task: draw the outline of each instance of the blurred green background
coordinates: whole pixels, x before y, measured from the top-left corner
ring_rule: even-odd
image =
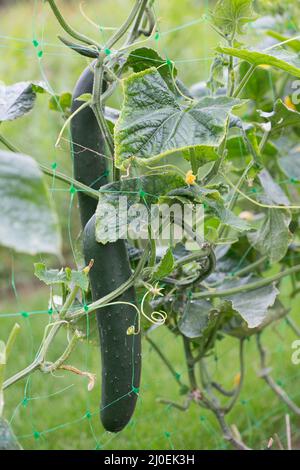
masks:
[[[99,389],[99,350],[82,342],[68,361],[80,369],[97,373],[98,379],[93,392],[88,392],[86,379],[58,371],[51,376],[44,376],[39,372],[9,388],[5,394],[5,413],[21,443],[26,449],[207,449],[228,447],[220,435],[215,419],[207,412],[194,405],[185,413],[157,403],[157,396],[182,402],[176,383],[148,344],[144,344],[141,393],[136,413],[132,421],[125,431],[117,435],[106,433],[100,425],[98,415]],[[25,80],[45,80],[56,94],[72,90],[79,75],[86,65],[86,60],[64,47],[56,37],[61,31],[47,4],[41,1],[10,1],[0,8],[0,80],[8,84]],[[44,261],[59,268],[59,260],[40,256],[36,259],[0,249],[0,337],[5,340],[12,325],[17,320],[22,328],[9,365],[9,375],[26,366],[34,356],[49,318],[45,315],[34,314],[22,316],[19,312],[35,312],[47,310],[48,292],[33,276],[33,262]],[[162,55],[173,60],[178,68],[180,78],[188,85],[208,77],[213,50],[218,40],[215,34],[201,18],[211,3],[201,0],[160,0],[156,11],[161,33],[155,45]],[[245,387],[240,400],[229,418],[230,423],[236,425],[248,444],[260,448],[265,446],[270,436],[277,432],[285,443],[285,414],[287,410],[257,377],[259,366],[254,339],[250,339],[246,346],[247,370]],[[24,152],[49,165],[56,162],[59,171],[72,174],[67,131],[58,149],[54,145],[63,122],[60,115],[48,109],[48,97],[40,94],[33,112],[17,121],[1,125],[3,134]],[[118,26],[126,16],[131,0],[98,0],[82,3],[84,13],[100,27],[92,26],[81,14],[78,1],[62,1],[58,3],[69,22],[77,29],[103,41],[111,33],[104,28]],[[287,388],[291,396],[296,397],[299,392],[296,379],[300,371],[291,362],[291,343],[294,338],[284,320],[265,332],[265,339],[270,349],[274,377]],[[70,207],[70,196],[63,186],[48,179],[60,219],[63,233],[65,264],[74,266],[70,245],[74,245],[79,229],[76,204]],[[210,365],[214,378],[231,389],[238,370],[238,343],[232,339],[226,339],[219,344]],[[160,345],[184,380],[186,376],[180,337],[176,339],[161,327],[152,336]],[[66,332],[62,332],[55,342],[53,357],[57,357],[66,343]],[[297,446],[297,420],[292,420],[293,437]],[[122,96],[118,93],[110,104],[119,106]],[[282,301],[291,286],[284,284]],[[32,40],[39,41],[39,48],[33,47]],[[16,313],[16,317],[6,318],[6,313]],[[37,52],[42,51],[42,57],[38,59]]]

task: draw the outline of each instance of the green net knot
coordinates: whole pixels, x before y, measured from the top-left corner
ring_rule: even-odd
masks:
[[[91,419],[91,415],[92,416],[90,411],[87,411],[85,415],[85,416],[87,419]]]
[[[29,313],[24,311],[23,312],[22,310],[21,315],[23,318],[28,318],[29,317]]]
[[[27,397],[24,397],[22,401],[22,405],[23,407],[27,407],[29,400]]]
[[[40,432],[36,431],[33,433],[33,436],[36,441],[37,440],[40,438]]]

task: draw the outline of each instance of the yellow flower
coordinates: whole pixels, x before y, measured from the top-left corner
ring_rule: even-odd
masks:
[[[192,170],[189,170],[186,174],[185,178],[185,182],[189,185],[191,185],[195,184],[196,178],[196,176],[194,175]]]
[[[290,109],[294,111],[296,111],[296,107],[292,101],[290,97],[291,96],[286,96],[284,100],[285,105]]]
[[[265,64],[260,64],[259,67],[263,69],[268,70],[271,68],[269,65]]]
[[[240,385],[241,378],[241,374],[240,372],[236,374],[233,381],[235,386],[236,386],[236,387]]]

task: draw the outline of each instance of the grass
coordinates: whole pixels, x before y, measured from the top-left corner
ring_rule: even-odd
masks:
[[[98,347],[81,343],[67,362],[82,370],[97,373],[97,382],[93,391],[88,393],[86,379],[64,371],[48,376],[36,371],[28,380],[24,379],[7,390],[5,397],[6,402],[5,415],[12,423],[13,429],[26,449],[92,449],[98,446],[105,449],[201,449],[226,448],[226,444],[221,437],[217,424],[211,413],[193,404],[188,411],[183,412],[157,402],[158,396],[183,403],[176,383],[165,366],[148,344],[143,342],[143,370],[140,396],[133,420],[123,432],[117,435],[106,433],[100,425],[98,416],[100,359]],[[246,381],[241,397],[228,419],[229,423],[236,425],[248,444],[261,449],[276,431],[285,443],[284,418],[287,409],[258,377],[259,362],[256,350],[255,339],[251,338],[246,345]],[[299,398],[299,370],[291,361],[291,343],[295,339],[284,320],[264,333],[264,339],[270,353],[268,358],[273,367],[272,376],[286,388],[291,397]],[[21,316],[16,319],[22,326],[8,370],[8,376],[26,366],[32,359],[41,339],[43,329],[49,320],[45,315],[33,315],[26,318]],[[234,338],[226,338],[217,345],[216,356],[210,358],[210,369],[214,378],[227,388],[232,388],[235,376],[238,371],[238,344]],[[181,339],[172,337],[163,327],[153,332],[152,337],[172,362],[183,381],[187,382]],[[37,294],[20,292],[19,302],[10,300],[1,301],[1,313],[17,312],[19,305],[26,306],[28,311],[46,310],[47,290],[40,289]],[[57,357],[67,343],[65,330],[57,339],[49,357]],[[1,320],[1,337],[5,338],[16,318]],[[294,443],[298,438],[299,418],[292,421]],[[85,417],[91,412],[91,418]]]
[[[157,396],[182,402],[177,385],[154,351],[145,342],[143,349],[143,368],[141,392],[134,418],[125,431],[117,435],[108,434],[102,428],[98,419],[100,361],[98,348],[82,342],[71,357],[69,363],[81,369],[97,373],[98,380],[93,391],[88,393],[86,380],[67,372],[46,376],[38,372],[8,389],[5,395],[5,415],[11,422],[15,432],[25,449],[93,449],[97,447],[107,449],[199,449],[226,448],[215,421],[210,413],[194,405],[185,413],[157,403]],[[22,80],[47,79],[55,93],[72,90],[77,77],[86,65],[86,60],[61,46],[56,37],[60,30],[45,3],[32,1],[16,4],[1,12],[1,47],[0,78],[10,83]],[[1,250],[0,289],[1,339],[5,339],[14,321],[19,321],[22,327],[8,369],[9,375],[23,368],[32,360],[41,340],[43,329],[50,319],[45,315],[19,316],[9,319],[3,314],[47,310],[48,291],[35,282],[32,273],[32,265],[35,259]],[[161,2],[156,14],[160,18],[161,34],[157,47],[163,55],[175,61],[180,76],[188,85],[207,77],[216,37],[201,20],[203,1],[181,0],[180,5],[174,0],[169,2]],[[236,424],[248,445],[262,448],[274,432],[279,432],[284,442],[284,415],[288,410],[257,376],[259,367],[254,338],[246,344],[247,371],[245,386],[240,400],[229,417],[230,424]],[[56,162],[59,170],[71,174],[71,164],[67,142],[63,141],[60,148],[55,148],[54,144],[63,122],[58,114],[48,111],[47,96],[38,96],[36,108],[31,114],[17,121],[3,125],[3,133],[24,151],[47,165]],[[291,362],[291,342],[295,338],[282,320],[276,327],[271,327],[264,335],[269,348],[274,377],[284,384],[291,396],[297,397],[299,371]],[[216,356],[210,359],[210,368],[215,379],[231,389],[238,368],[237,357],[238,352],[237,343],[232,337],[218,343]],[[70,240],[74,241],[78,233],[77,214],[69,211],[70,198],[56,182],[52,192],[62,224],[66,259],[72,262],[68,247]],[[102,26],[118,25],[125,16],[130,2],[123,0],[115,0],[113,9],[107,0],[87,3],[86,13]],[[159,328],[152,336],[175,366],[182,379],[187,381],[180,338],[174,338],[165,328]],[[90,32],[90,25],[80,15],[77,2],[60,2],[65,15],[73,26],[86,33]],[[58,336],[50,357],[57,357],[66,344],[66,331]],[[39,41],[43,55],[41,61],[37,57],[37,51],[32,44],[32,38]],[[292,421],[294,440],[298,440],[297,419]],[[93,29],[94,38],[106,34]],[[118,105],[121,99],[119,94],[111,104]],[[282,292],[287,293],[289,285],[285,285]],[[191,24],[185,28],[177,28],[185,24]],[[52,265],[58,262],[50,258]],[[296,314],[297,304],[295,300],[294,310]]]

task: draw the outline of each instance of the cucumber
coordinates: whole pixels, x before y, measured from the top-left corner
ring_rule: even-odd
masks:
[[[96,313],[100,339],[102,370],[102,390],[100,410],[101,421],[106,430],[113,432],[120,432],[130,420],[135,408],[140,380],[141,368],[141,335],[127,335],[127,329],[134,324],[137,328],[137,313],[132,306],[121,304],[100,309]],[[96,242],[95,235],[95,212],[97,204],[96,200],[83,193],[78,192],[81,222],[84,229],[83,240],[84,257],[87,265],[92,258],[95,262],[89,273],[92,295],[94,301],[113,291],[122,284],[130,277],[131,273],[127,250],[124,240],[102,245]],[[105,145],[93,112],[89,107],[76,114],[72,120],[71,130],[73,146],[73,155],[74,175],[77,180],[96,189],[107,183],[107,176],[103,176],[107,172],[109,160],[102,156],[105,152]],[[75,87],[73,95],[72,113],[83,103],[75,100],[83,93],[92,93],[93,83],[93,72],[87,67],[80,77]],[[126,291],[121,297],[114,300],[136,303],[134,287]]]
[[[71,121],[72,151],[74,175],[75,179],[94,189],[98,189],[109,181],[107,179],[108,160],[102,156],[105,152],[105,145],[94,114],[91,108],[87,107],[74,116]],[[79,96],[86,93],[92,93],[93,89],[93,73],[88,66],[81,75],[74,89],[71,113],[77,110],[84,102],[76,100]],[[94,214],[97,206],[97,200],[90,197],[82,192],[78,192],[80,215],[83,228],[88,221]]]
[[[97,313],[101,350],[102,372],[102,382],[101,421],[106,430],[113,432],[117,432],[123,429],[129,421],[134,411],[140,379],[141,367],[141,335],[127,335],[127,329],[133,325],[137,326],[137,313],[133,307],[126,305],[116,305],[100,309]],[[86,226],[84,232],[84,252],[86,264],[93,258],[95,263],[89,273],[93,300],[99,299],[118,287],[128,279],[131,275],[127,250],[123,240],[103,245],[96,242],[95,235],[95,216],[93,216]],[[135,289],[131,288],[114,301],[122,301],[135,303]]]

